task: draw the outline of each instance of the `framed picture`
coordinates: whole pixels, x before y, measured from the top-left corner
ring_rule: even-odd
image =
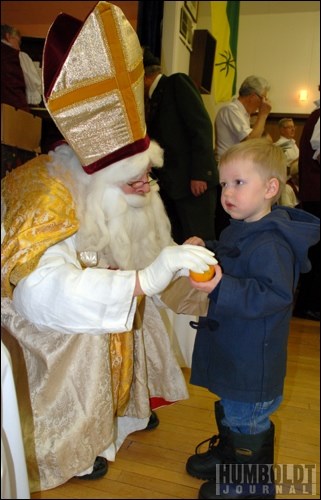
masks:
[[[192,18],[186,8],[184,7],[181,8],[180,21],[180,38],[189,50],[192,51],[193,35],[195,24],[192,19]]]
[[[199,2],[197,1],[185,1],[185,5],[191,16],[194,22],[196,22],[197,21],[198,7]]]

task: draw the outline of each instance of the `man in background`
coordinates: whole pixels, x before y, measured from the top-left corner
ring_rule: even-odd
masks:
[[[29,111],[29,105],[39,105],[42,99],[42,87],[40,74],[31,58],[24,52],[20,51],[21,41],[21,36],[19,31],[11,26],[5,24],[1,26],[1,59],[2,63],[1,84],[1,102],[8,104],[18,109]]]
[[[172,234],[175,241],[181,245],[188,237],[196,234],[206,239],[210,239],[215,236],[215,216],[217,197],[218,173],[214,156],[212,123],[204,105],[201,95],[192,80],[186,74],[178,73],[166,77],[161,71],[160,60],[151,53],[149,48],[145,48],[143,60],[145,71],[145,98],[147,129],[149,136],[157,141],[164,150],[164,165],[161,172],[156,174],[159,180],[160,193],[172,226]]]
[[[222,106],[217,113],[215,121],[215,142],[216,140],[215,150],[218,161],[223,153],[233,145],[245,140],[261,137],[264,133],[267,118],[271,110],[271,105],[268,99],[268,93],[270,86],[267,80],[261,77],[252,75],[246,78],[241,85],[239,91],[239,95],[226,105]],[[251,116],[258,113],[254,122],[251,126]]]
[[[288,161],[287,165],[288,173],[296,184],[298,184],[298,169],[299,149],[296,143],[295,138],[295,130],[296,128],[292,118],[283,118],[278,122],[280,137],[275,143],[275,145],[280,146],[283,150]]]
[[[290,118],[283,118],[278,122],[280,137],[274,144],[281,147],[287,159],[287,183],[280,199],[281,204],[294,207],[299,204],[299,188],[298,169],[299,149],[294,138],[295,134],[295,126],[293,120]]]
[[[244,80],[239,89],[239,95],[230,102],[219,109],[215,119],[215,155],[218,162],[223,153],[233,145],[248,139],[259,138],[264,135],[267,118],[271,110],[271,104],[268,98],[268,93],[270,86],[266,79],[255,75],[251,75]],[[229,218],[219,202],[217,207],[216,230],[218,238],[220,233],[228,224]],[[252,125],[252,116],[257,113]]]
[[[292,165],[296,165],[296,170],[294,173],[298,173],[298,167],[299,149],[294,138],[295,134],[295,126],[293,120],[290,118],[282,118],[278,123],[280,137],[275,143],[275,145],[280,146],[283,150],[287,158],[288,162],[288,168],[293,168]]]

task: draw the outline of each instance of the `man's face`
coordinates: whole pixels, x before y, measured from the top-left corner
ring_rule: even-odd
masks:
[[[11,46],[17,50],[20,50],[21,43],[21,39],[19,35],[14,33],[12,34],[7,33],[6,38],[6,39]]]
[[[288,139],[294,138],[295,132],[295,126],[293,121],[287,121],[289,122],[285,122],[284,126],[280,129],[280,132],[282,136]]]
[[[146,171],[143,176],[140,177],[140,178],[129,183],[127,183],[121,186],[122,191],[126,194],[139,195],[143,196],[148,193],[150,192],[150,183],[153,183],[153,178],[152,180],[149,176],[149,171]]]

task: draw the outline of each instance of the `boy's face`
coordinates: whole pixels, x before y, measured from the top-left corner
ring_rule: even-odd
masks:
[[[266,181],[259,172],[251,160],[241,159],[233,159],[220,166],[220,183],[222,187],[221,201],[224,209],[233,219],[249,222],[257,221],[266,215],[271,211],[271,199],[276,194],[278,187],[278,181],[274,178]]]

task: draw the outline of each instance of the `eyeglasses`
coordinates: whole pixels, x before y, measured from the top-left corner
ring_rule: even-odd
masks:
[[[147,181],[136,181],[131,183],[127,183],[127,185],[134,189],[138,189],[143,187],[146,184],[150,184],[148,185],[153,186],[157,184],[157,179],[151,178]]]

